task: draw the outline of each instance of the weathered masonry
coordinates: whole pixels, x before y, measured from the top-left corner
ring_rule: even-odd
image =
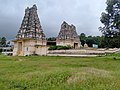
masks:
[[[18,32],[17,37],[16,35],[16,40],[12,41],[14,42],[14,46],[13,55],[23,56],[35,54],[42,55],[46,55],[46,42],[45,35],[42,29],[42,27],[40,23],[39,18],[37,13],[37,9],[36,5],[32,5],[34,6],[30,8],[28,7],[25,11],[25,15],[22,22],[20,29]]]
[[[73,25],[69,25],[64,21],[61,26],[61,28],[59,34],[57,38],[57,42],[56,40],[57,45],[66,45],[64,46],[69,45],[75,48],[80,48],[80,40],[78,35],[76,31],[76,27]]]
[[[46,38],[41,25],[40,22],[37,12],[37,7],[36,5],[32,5],[34,6],[30,8],[28,6],[25,10],[25,14],[20,28],[18,32],[15,40],[13,40],[14,44],[14,46],[13,55],[16,56],[16,55],[19,56],[34,55],[38,54],[36,55],[47,55],[48,46],[49,46],[48,44],[62,45],[63,46],[69,45],[75,48],[80,48],[80,42],[78,34],[77,36],[76,27],[73,25],[69,25],[65,22],[63,22],[62,26],[61,24],[61,29],[57,38],[56,41],[51,42],[47,42]]]

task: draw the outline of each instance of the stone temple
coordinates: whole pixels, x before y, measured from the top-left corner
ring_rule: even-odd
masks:
[[[28,6],[25,10],[25,14],[21,25],[19,30],[16,36],[16,38],[17,39],[13,40],[14,44],[13,54],[14,56],[18,56],[35,55],[47,55],[47,53],[49,45],[48,45],[49,43],[53,45],[54,42],[54,45],[60,45],[65,46],[69,45],[75,48],[80,48],[80,42],[79,37],[76,32],[76,27],[73,25],[69,25],[65,22],[63,22],[62,26],[61,24],[61,29],[57,38],[56,37],[56,41],[52,42],[47,42],[46,38],[41,25],[40,22],[37,12],[37,8],[36,5],[33,5],[30,9]]]
[[[27,9],[25,11],[25,15],[22,22],[20,29],[17,34],[16,39],[17,40],[13,40],[14,44],[14,48],[13,53],[14,56],[18,55],[19,56],[23,56],[35,54],[43,55],[47,53],[45,52],[46,48],[46,42],[45,35],[42,29],[39,19],[37,12],[37,8],[36,5],[32,5],[34,6],[30,8],[28,6]]]
[[[76,27],[74,25],[70,25],[64,21],[61,26],[61,28],[58,36],[56,41],[57,45],[62,45],[66,46],[69,45],[75,48],[80,48],[80,40],[78,35],[76,31]]]

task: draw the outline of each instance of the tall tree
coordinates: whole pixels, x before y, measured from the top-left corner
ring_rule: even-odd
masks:
[[[104,43],[109,47],[118,47],[119,46],[120,48],[120,39],[119,41],[120,35],[120,0],[107,0],[106,5],[107,3],[106,12],[103,12],[101,16],[100,20],[104,25],[104,27],[101,27],[99,28],[100,30],[103,34],[105,38],[103,39],[107,41],[104,41]],[[116,41],[116,43],[113,42]]]
[[[87,36],[83,33],[81,33],[80,36],[81,45],[84,46],[85,43],[90,47],[94,46],[92,45],[95,44],[99,46],[99,47],[103,47],[101,45],[102,37],[100,36]]]
[[[7,38],[3,37],[1,39],[1,45],[4,46],[6,45],[6,39]]]
[[[86,42],[86,38],[87,38],[85,34],[86,33],[81,33],[80,36],[80,41],[82,46],[84,46],[84,45]]]

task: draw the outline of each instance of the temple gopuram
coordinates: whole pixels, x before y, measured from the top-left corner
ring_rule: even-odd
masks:
[[[13,55],[16,56],[39,55],[47,55],[48,47],[51,45],[57,45],[66,46],[68,45],[73,47],[74,48],[80,48],[80,40],[78,35],[76,31],[76,27],[73,25],[69,25],[64,21],[62,25],[61,24],[61,28],[58,36],[56,39],[56,41],[47,41],[41,25],[40,22],[37,12],[37,7],[38,6],[34,5],[30,8],[28,6],[25,10],[25,14],[21,25],[19,30],[16,36],[16,38],[14,41],[13,39],[14,45]]]
[[[16,39],[17,40],[13,40],[14,44],[14,46],[13,55],[16,56],[16,55],[21,56],[31,55],[33,54],[46,55],[46,51],[45,53],[46,47],[46,42],[45,35],[42,29],[42,26],[41,26],[37,12],[37,8],[36,5],[32,5],[34,6],[30,8],[28,6],[25,10],[25,13],[20,29],[17,34]]]
[[[74,25],[70,25],[64,21],[61,26],[61,28],[58,36],[56,41],[57,45],[62,45],[66,46],[69,45],[75,48],[80,48],[80,40],[78,35],[76,31],[76,27]]]

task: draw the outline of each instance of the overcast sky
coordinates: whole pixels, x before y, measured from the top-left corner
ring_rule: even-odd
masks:
[[[25,8],[28,7],[32,7],[33,4],[36,4],[38,8],[38,13],[42,27],[46,36],[48,37],[52,37],[52,36],[56,37],[58,34],[58,33],[60,30],[61,23],[64,21],[68,22],[69,24],[73,24],[76,26],[78,34],[83,33],[87,34],[88,35],[101,35],[101,33],[98,29],[98,27],[102,25],[99,19],[101,15],[101,11],[102,13],[104,11],[106,6],[105,4],[106,0],[0,0],[0,37],[4,36],[8,38],[6,39],[14,39],[20,27],[24,14]]]

